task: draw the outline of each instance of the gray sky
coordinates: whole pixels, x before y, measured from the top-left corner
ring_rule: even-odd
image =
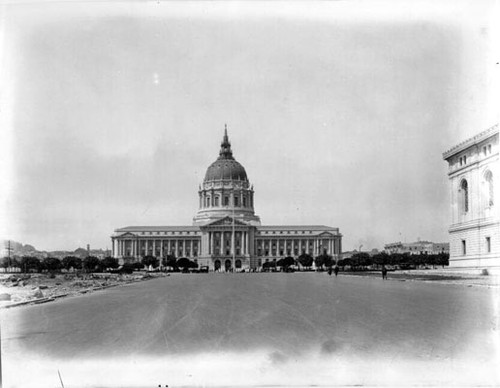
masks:
[[[496,123],[494,82],[498,80],[494,2],[457,1],[407,2],[369,2],[359,1],[298,3],[159,2],[77,2],[0,5],[0,115],[2,155],[0,236],[35,245],[39,249],[72,249],[89,244],[94,248],[110,247],[110,236],[115,228],[131,225],[190,225],[199,205],[197,191],[207,168],[217,158],[225,122],[236,159],[244,166],[255,189],[255,209],[264,224],[322,224],[339,227],[344,236],[344,250],[382,248],[385,242],[422,239],[446,242],[449,219],[447,168],[441,152]]]

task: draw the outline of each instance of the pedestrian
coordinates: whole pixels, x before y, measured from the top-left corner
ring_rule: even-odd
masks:
[[[328,274],[330,277],[332,273],[332,269],[330,266],[328,270]]]
[[[337,278],[337,276],[339,271],[339,267],[336,265],[334,268],[334,273]]]
[[[383,280],[387,279],[387,270],[385,266],[383,266],[382,269],[382,276]]]

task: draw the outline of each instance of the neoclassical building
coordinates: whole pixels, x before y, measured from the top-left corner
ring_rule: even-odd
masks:
[[[451,225],[449,229],[450,249],[450,267],[500,267],[500,224],[498,208],[498,189],[495,189],[495,179],[498,183],[498,173],[499,151],[498,144],[499,134],[498,123],[496,125],[457,145],[443,154],[443,159],[447,161],[449,165],[448,175],[450,183]]]
[[[307,253],[314,257],[326,253],[338,259],[342,249],[341,245],[342,237],[338,228],[319,225],[262,226],[259,217],[254,212],[254,190],[243,167],[233,156],[226,127],[218,158],[208,167],[203,182],[198,189],[199,207],[191,226],[130,226],[116,229],[112,237],[113,256],[124,262],[138,260],[148,254],[160,258],[173,255],[177,258],[186,257],[197,262],[199,266],[208,266],[210,270],[220,271],[257,269],[265,262],[279,259],[288,256],[296,258],[303,253]]]

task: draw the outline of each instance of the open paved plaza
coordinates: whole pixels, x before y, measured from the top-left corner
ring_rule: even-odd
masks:
[[[499,362],[499,289],[492,287],[469,287],[458,284],[436,284],[427,282],[390,280],[369,277],[329,276],[325,273],[286,273],[248,274],[179,274],[40,305],[1,310],[3,379],[6,386],[59,386],[59,370],[66,386],[155,386],[159,384],[204,386],[274,384],[317,385],[376,384],[393,385],[419,384],[440,385],[500,384],[500,376],[493,366]]]

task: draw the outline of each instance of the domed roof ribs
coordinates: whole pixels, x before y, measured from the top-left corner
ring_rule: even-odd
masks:
[[[227,124],[225,124],[225,127],[223,140],[221,144],[221,149],[219,155],[220,155],[218,159],[234,159],[232,155],[231,145],[228,139],[227,130]]]

